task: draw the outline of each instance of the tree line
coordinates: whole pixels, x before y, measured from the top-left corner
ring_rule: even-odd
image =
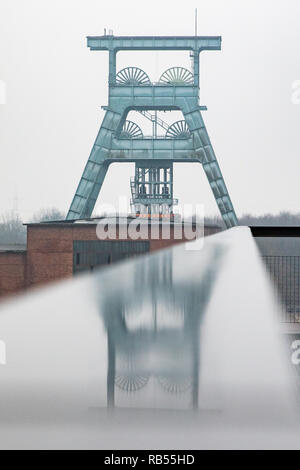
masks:
[[[14,212],[4,213],[0,218],[0,244],[26,244],[26,227],[18,214]],[[62,220],[65,218],[65,214],[59,210],[55,208],[50,208],[48,209],[42,209],[35,213],[26,223],[36,223],[44,221]]]
[[[14,212],[0,215],[0,244],[26,244],[26,226],[23,225],[24,221]],[[255,240],[260,250],[263,255],[292,255],[290,256],[300,255],[300,241],[296,238],[292,239],[288,238],[260,238]],[[266,214],[257,216],[250,214],[244,214],[239,219],[239,225],[270,225],[274,226],[278,225],[282,226],[295,225],[300,226],[300,213],[292,213],[285,211],[277,214]],[[48,221],[61,220],[65,219],[65,213],[55,208],[42,209],[37,212],[26,222],[31,223],[36,223],[44,221]],[[205,217],[205,224],[211,224],[218,225],[222,230],[225,229],[224,222],[220,216]]]

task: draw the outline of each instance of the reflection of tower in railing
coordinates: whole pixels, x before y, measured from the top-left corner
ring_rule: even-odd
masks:
[[[211,288],[221,253],[214,248],[210,252],[201,276],[192,283],[186,285],[185,280],[175,269],[178,264],[173,265],[173,252],[167,251],[157,258],[152,258],[133,264],[130,276],[130,283],[119,290],[112,289],[108,279],[106,285],[101,287],[105,290],[105,303],[101,305],[108,341],[107,398],[109,407],[120,406],[170,407],[185,409],[198,407],[199,365],[199,331],[204,312],[211,293]]]

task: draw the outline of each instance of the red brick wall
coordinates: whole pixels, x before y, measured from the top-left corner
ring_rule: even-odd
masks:
[[[8,255],[11,257],[2,257],[2,264],[0,267],[0,295],[4,292],[17,290],[25,285],[28,287],[34,285],[73,276],[73,240],[98,240],[96,233],[96,224],[73,224],[67,225],[59,224],[55,225],[47,224],[37,224],[27,226],[27,255]],[[156,240],[151,240],[149,227],[150,251],[154,251],[182,241],[173,239],[173,229],[171,225],[171,238],[168,240],[163,240],[160,232],[160,239]]]
[[[73,272],[73,240],[98,240],[96,233],[96,225],[93,224],[89,225],[73,224],[69,226],[63,225],[59,226],[43,225],[36,225],[28,226],[27,235],[27,266],[26,270],[27,286],[47,282],[58,279],[72,276]],[[170,245],[171,244],[181,242],[181,240],[173,240],[172,227],[171,230],[171,240],[150,240],[150,252]]]
[[[0,297],[5,296],[21,290],[25,288],[26,282],[26,272],[25,268],[26,262],[26,252],[0,252]]]
[[[72,227],[61,227],[53,226],[36,225],[32,226],[28,226],[27,233],[27,265],[26,269],[27,279],[27,286],[43,283],[71,276],[73,272],[73,248]]]

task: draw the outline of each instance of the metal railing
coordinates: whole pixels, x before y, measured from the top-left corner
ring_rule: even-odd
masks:
[[[150,448],[166,448],[171,441],[174,449],[184,446],[194,448],[241,448],[249,441],[254,448],[280,447],[283,441],[291,448],[299,447],[300,426],[295,427],[296,406],[291,400],[293,387],[283,351],[282,340],[275,328],[278,305],[250,231],[247,227],[238,227],[206,238],[204,246],[196,241],[176,246],[114,265],[26,296],[1,308],[0,321],[1,338],[7,345],[7,365],[1,365],[0,438],[2,448],[35,448],[37,441],[40,448],[73,448],[133,448],[141,436]],[[177,430],[184,425],[184,436]],[[114,413],[107,412],[107,408],[114,408]],[[174,414],[174,410],[181,410],[181,414]]]
[[[281,321],[287,323],[300,323],[300,256],[279,256],[269,255],[267,256],[263,256],[263,259],[274,283],[282,306],[282,316]]]

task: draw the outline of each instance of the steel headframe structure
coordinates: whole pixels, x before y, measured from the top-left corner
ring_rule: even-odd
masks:
[[[201,114],[207,108],[199,105],[199,55],[202,50],[221,50],[221,36],[167,36],[161,37],[105,35],[87,38],[87,44],[91,51],[109,51],[109,97],[108,106],[103,107],[106,111],[103,121],[69,210],[67,219],[77,219],[91,216],[109,166],[112,162],[135,162],[136,167],[135,176],[131,183],[133,202],[136,206],[154,204],[172,212],[173,201],[173,162],[200,162],[203,167],[223,219],[228,228],[239,224]],[[145,72],[135,67],[128,67],[116,73],[116,53],[123,50],[186,50],[190,51],[193,63],[193,73],[181,67],[173,67],[162,74],[159,83],[152,83]],[[166,129],[166,137],[157,137],[155,131],[150,139],[145,137],[137,124],[125,119],[131,110],[138,111],[147,118],[154,121],[154,129],[157,124]],[[180,109],[185,119],[168,126],[157,117],[157,111],[172,111]]]

